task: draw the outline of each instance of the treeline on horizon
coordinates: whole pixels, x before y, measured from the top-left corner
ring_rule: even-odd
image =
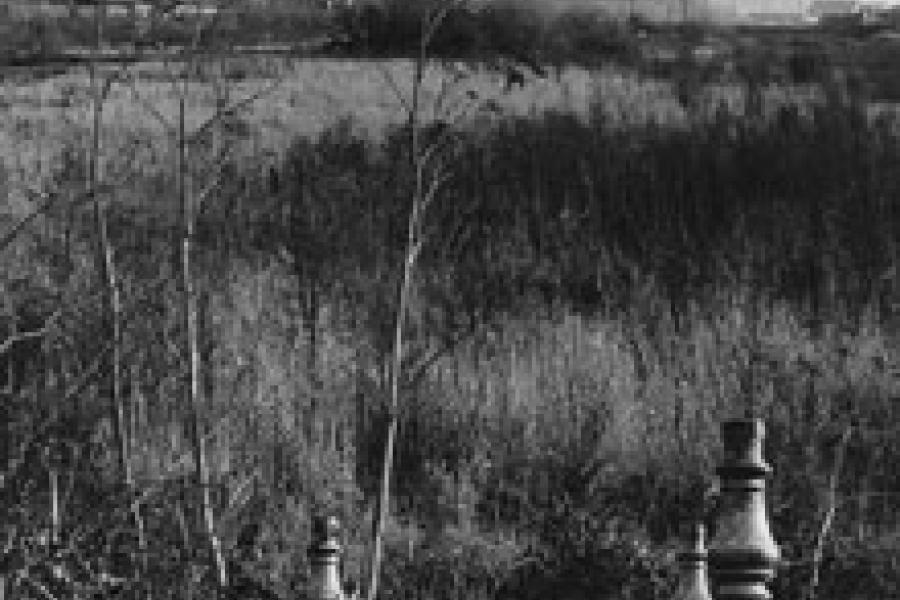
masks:
[[[633,32],[624,23],[605,19],[597,11],[565,12],[548,16],[531,7],[505,5],[472,7],[464,3],[449,13],[429,45],[430,55],[451,58],[480,58],[508,54],[529,61],[591,62],[603,59],[623,59],[634,51]],[[238,5],[214,19],[199,40],[200,50],[213,51],[234,45],[267,42],[298,44],[317,37],[330,36],[334,42],[325,45],[325,52],[346,56],[415,56],[418,52],[423,3],[390,0],[382,3],[362,3],[357,6],[337,8],[330,12],[315,10],[288,12],[264,11]],[[71,47],[91,47],[97,42],[91,17],[33,17],[20,21],[10,21],[1,25],[0,58],[38,61],[59,57],[63,49]],[[192,18],[156,18],[144,23],[124,17],[106,17],[103,26],[103,42],[113,47],[130,44],[149,47],[193,44],[196,27]]]
[[[897,97],[897,87],[889,66],[896,62],[896,44],[884,42],[849,45],[848,40],[815,34],[798,37],[771,35],[750,45],[738,44],[710,60],[699,62],[687,56],[659,62],[644,54],[646,39],[639,36],[639,31],[653,31],[654,25],[635,17],[627,21],[607,18],[597,11],[584,10],[558,11],[548,15],[532,6],[464,4],[450,11],[430,41],[427,53],[434,58],[482,61],[504,60],[543,75],[547,67],[571,64],[591,67],[611,63],[633,68],[648,76],[694,81],[701,84],[730,78],[757,85],[825,82],[832,78],[834,69],[839,66],[857,88],[872,87],[875,97],[886,99]],[[295,45],[299,53],[310,56],[332,56],[348,59],[417,57],[424,2],[388,1],[339,7],[329,12],[316,8],[292,11],[256,10],[240,3],[207,23],[197,41],[201,53],[227,52],[234,46],[272,42]],[[24,21],[0,23],[0,64],[38,67],[43,63],[77,60],[62,53],[71,47],[90,48],[97,44],[96,31],[89,17],[68,18],[36,17]],[[119,17],[105,19],[102,31],[103,43],[114,48],[134,45],[140,51],[172,46],[189,47],[195,42],[196,23],[193,19],[157,18],[141,22]],[[655,32],[651,43],[675,48],[686,39],[699,44],[711,25],[693,25],[676,30]],[[732,63],[731,76],[725,63]]]

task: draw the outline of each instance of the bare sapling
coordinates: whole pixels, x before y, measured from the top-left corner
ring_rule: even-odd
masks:
[[[198,19],[190,48],[182,58],[182,71],[172,82],[178,97],[178,124],[173,128],[163,119],[169,131],[174,129],[177,146],[177,185],[182,224],[181,249],[182,304],[185,322],[185,342],[188,359],[188,378],[186,408],[193,452],[195,485],[201,492],[201,519],[210,558],[210,567],[214,572],[219,592],[224,592],[229,586],[228,568],[217,526],[211,491],[209,457],[206,443],[208,438],[205,423],[209,420],[201,412],[203,405],[201,378],[202,361],[199,340],[199,309],[195,269],[193,260],[196,221],[205,201],[217,188],[224,174],[224,166],[230,157],[218,135],[213,136],[214,142],[212,166],[204,173],[208,178],[199,192],[194,193],[191,166],[191,145],[209,131],[215,132],[222,120],[235,114],[280,84],[282,79],[276,79],[270,86],[229,106],[224,99],[225,91],[217,86],[217,103],[215,113],[190,134],[186,128],[186,103],[190,93],[191,75],[197,71],[199,54],[198,50],[202,35],[211,31],[212,26],[225,7],[223,2],[217,9],[213,22],[207,27]]]
[[[111,343],[111,352],[107,359],[110,382],[110,398],[112,411],[113,435],[121,478],[130,497],[134,486],[131,464],[129,434],[126,422],[122,383],[123,354],[122,341],[123,320],[121,295],[114,248],[110,239],[107,209],[99,188],[104,179],[102,137],[104,103],[116,76],[110,75],[100,79],[97,63],[105,48],[104,39],[105,4],[98,2],[94,5],[95,54],[89,62],[89,72],[92,95],[92,137],[86,195],[93,199],[94,215],[98,241],[98,266],[101,278],[101,285],[105,285],[103,326],[104,336]],[[138,541],[146,572],[146,540],[144,536],[145,529],[139,505],[131,504],[133,524],[138,534]]]
[[[400,396],[406,385],[406,330],[417,261],[424,246],[430,239],[423,226],[428,210],[439,194],[448,177],[440,165],[432,169],[432,161],[451,136],[447,131],[436,140],[426,144],[423,139],[422,104],[423,85],[428,64],[428,47],[438,29],[451,10],[460,6],[463,0],[450,0],[439,4],[435,9],[423,12],[420,25],[420,36],[418,52],[414,65],[411,98],[406,100],[388,73],[384,71],[387,81],[405,110],[410,134],[410,167],[415,178],[407,229],[406,243],[398,293],[398,302],[393,331],[393,346],[389,379],[389,405],[385,447],[382,466],[382,474],[375,527],[367,599],[377,599],[383,553],[384,533],[390,509],[391,485],[394,455],[399,424]],[[422,373],[438,356],[420,363],[417,372]]]
[[[407,236],[393,331],[391,366],[388,379],[389,409],[377,515],[374,529],[368,600],[377,598],[383,551],[384,532],[390,509],[392,471],[399,424],[400,395],[413,389],[435,363],[448,352],[479,331],[480,324],[473,321],[468,328],[440,333],[441,341],[436,349],[427,348],[414,357],[407,338],[417,262],[425,244],[429,242],[434,232],[427,232],[424,225],[429,208],[439,195],[450,177],[447,162],[447,149],[458,139],[459,125],[468,117],[481,112],[499,112],[495,99],[482,97],[478,91],[470,89],[455,99],[451,97],[450,86],[445,79],[434,101],[433,112],[439,125],[434,138],[426,140],[423,113],[423,99],[426,70],[430,64],[428,49],[435,35],[450,12],[463,6],[466,0],[439,0],[434,9],[424,11],[421,19],[418,51],[415,61],[410,98],[405,97],[397,83],[385,68],[380,67],[388,87],[405,111],[410,138],[410,167],[414,177],[414,187],[407,227]],[[450,68],[451,85],[466,80],[469,74],[465,68]],[[539,65],[514,52],[513,61],[528,64],[538,75],[543,72]]]
[[[92,123],[89,168],[86,188],[82,197],[72,203],[92,202],[97,233],[97,262],[103,289],[105,343],[90,366],[65,391],[63,403],[81,392],[90,381],[109,373],[111,419],[116,457],[122,480],[134,501],[129,501],[145,573],[148,565],[146,531],[140,509],[150,490],[135,494],[123,392],[123,367],[125,359],[122,336],[127,317],[124,310],[114,248],[110,235],[107,205],[102,194],[126,180],[120,176],[110,178],[104,168],[102,136],[104,103],[115,83],[131,85],[133,98],[162,125],[169,138],[177,144],[176,178],[183,223],[181,239],[181,262],[188,362],[187,410],[192,437],[196,483],[201,493],[201,521],[206,532],[212,567],[221,590],[227,586],[227,573],[222,544],[217,532],[211,497],[207,445],[212,433],[202,430],[203,416],[199,412],[201,403],[196,280],[192,259],[196,218],[207,198],[215,191],[223,175],[222,167],[230,157],[216,138],[212,166],[200,172],[190,164],[190,149],[225,118],[235,115],[280,84],[280,80],[250,96],[232,104],[222,99],[226,92],[219,90],[215,113],[193,132],[186,132],[186,101],[190,92],[190,75],[196,69],[200,39],[205,30],[202,22],[198,20],[191,45],[181,57],[184,68],[179,77],[169,77],[179,99],[178,122],[173,124],[149,102],[140,97],[133,74],[127,71],[127,64],[104,75],[100,73],[99,62],[105,48],[104,36],[105,4],[96,2],[94,9],[95,51],[88,64],[92,104]],[[0,241],[0,250],[5,249],[31,223],[53,205],[55,195],[32,192],[41,199],[37,208],[4,233]],[[20,342],[44,336],[56,323],[64,312],[60,309],[52,314],[39,329],[13,335],[0,344],[0,356]],[[199,192],[194,193],[191,183],[197,177],[207,178]],[[59,522],[59,504],[52,503],[51,523]],[[51,487],[55,486],[55,474],[51,473]],[[147,597],[153,595],[148,584]]]

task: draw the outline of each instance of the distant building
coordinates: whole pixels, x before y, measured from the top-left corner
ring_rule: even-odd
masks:
[[[862,18],[864,24],[869,25],[890,27],[895,28],[900,27],[900,7],[894,6],[884,6],[868,4],[862,6],[860,10]]]
[[[746,18],[753,24],[765,26],[796,26],[808,24],[809,20],[803,13],[795,12],[760,12],[756,13],[749,13]]]
[[[179,2],[174,11],[175,14],[180,16],[195,15],[214,15],[219,11],[217,4],[210,2]]]
[[[861,13],[858,0],[813,0],[810,4],[807,11],[808,16],[812,21],[820,22],[824,19],[847,17]]]
[[[355,2],[352,0],[324,0],[325,4],[325,9],[329,11],[336,10],[344,8],[350,8],[354,6]]]
[[[64,17],[70,15],[70,6],[61,2],[39,2],[31,0],[0,0],[0,14],[12,20],[26,20],[41,17]]]
[[[108,2],[106,6],[107,15],[113,17],[118,17],[135,16],[139,18],[148,18],[152,11],[151,5],[142,3]]]

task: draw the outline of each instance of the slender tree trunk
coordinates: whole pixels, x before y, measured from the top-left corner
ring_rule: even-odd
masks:
[[[89,191],[93,198],[94,214],[99,240],[99,256],[98,261],[102,282],[105,287],[103,323],[105,334],[112,339],[112,352],[110,360],[110,395],[114,441],[116,448],[119,473],[127,491],[126,497],[131,506],[133,524],[137,532],[144,570],[147,566],[146,542],[143,520],[138,503],[132,502],[134,484],[130,454],[130,445],[122,387],[123,349],[123,326],[121,294],[113,246],[109,236],[107,215],[98,189],[104,177],[102,155],[102,127],[103,107],[108,81],[103,81],[97,72],[95,57],[90,64],[91,85],[94,95],[92,140],[90,174],[88,179]],[[98,56],[103,50],[105,7],[99,3],[95,7],[95,19],[96,49]]]
[[[205,435],[200,412],[202,406],[201,395],[201,359],[198,341],[198,302],[192,262],[192,250],[195,231],[195,211],[192,192],[189,188],[187,144],[185,125],[186,99],[188,90],[187,79],[184,80],[179,99],[178,148],[178,185],[183,223],[181,258],[183,292],[183,309],[185,314],[189,373],[187,407],[195,467],[195,488],[201,491],[201,516],[209,547],[210,565],[215,573],[220,590],[224,591],[227,587],[227,571],[219,538],[215,528],[215,521],[211,495]]]
[[[98,237],[97,261],[101,285],[105,286],[103,321],[104,336],[113,340],[113,351],[108,368],[110,374],[109,391],[111,420],[118,465],[122,478],[126,479],[125,435],[122,419],[124,412],[121,402],[120,385],[121,378],[120,305],[113,251],[109,240],[107,219],[98,188],[103,179],[102,142],[102,123],[105,86],[97,71],[96,58],[89,64],[91,85],[94,96],[92,142],[87,192],[92,196],[94,216]],[[95,30],[95,49],[98,55],[103,50],[103,33],[104,19],[102,6],[98,4],[95,8],[94,22]]]
[[[408,227],[407,249],[399,294],[399,306],[396,317],[393,350],[393,362],[390,374],[390,401],[388,430],[382,470],[381,493],[378,505],[379,510],[375,530],[373,556],[368,595],[368,600],[376,600],[382,559],[384,529],[389,515],[390,501],[390,486],[399,419],[399,392],[404,346],[404,328],[408,305],[411,282],[417,252],[416,248],[422,241],[420,235],[420,223],[422,204],[422,171],[419,167],[420,154],[419,115],[419,97],[425,64],[425,42],[424,37],[420,47],[420,54],[417,60],[409,122],[411,130],[411,164],[416,176],[416,184]]]

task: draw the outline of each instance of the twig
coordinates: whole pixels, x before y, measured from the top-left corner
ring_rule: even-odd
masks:
[[[422,214],[424,214],[433,202],[441,188],[445,183],[451,179],[452,175],[438,170],[438,172],[434,173],[429,184],[429,186],[422,199]]]
[[[138,102],[142,108],[155,118],[163,127],[167,135],[172,136],[175,134],[175,126],[169,122],[166,118],[158,109],[145,99],[141,95],[136,86],[136,80],[132,74],[128,73],[123,81],[129,84],[133,96]]]
[[[812,572],[807,595],[807,600],[814,600],[819,581],[821,561],[823,557],[825,540],[832,526],[836,511],[837,487],[845,455],[846,448],[852,431],[852,426],[848,425],[843,433],[836,451],[835,463],[830,476],[828,500],[829,504],[818,535],[812,559]]]
[[[33,440],[33,437],[24,440],[19,444],[18,453],[16,457],[9,460],[5,472],[0,475],[0,493],[6,488],[6,482],[15,475],[25,462],[25,452]]]
[[[221,161],[217,161],[217,164],[213,167],[221,170],[207,184],[198,194],[195,200],[196,204],[195,208],[197,212],[195,216],[199,216],[203,212],[207,198],[220,184],[225,174],[221,168],[225,161],[233,155],[233,153],[229,153]]]
[[[414,389],[433,365],[444,356],[462,343],[468,339],[473,337],[479,333],[479,328],[476,326],[466,330],[461,334],[445,338],[444,343],[430,353],[427,358],[422,359],[412,370],[412,374],[402,386],[403,391]]]
[[[384,64],[376,62],[375,64],[377,69],[381,72],[383,78],[394,95],[396,100],[400,103],[403,109],[408,113],[411,111],[411,107],[401,91],[395,80]]]
[[[15,344],[32,339],[44,337],[56,323],[63,311],[60,307],[46,319],[44,323],[39,329],[17,334],[10,337],[0,343],[0,356],[6,354]]]
[[[442,23],[452,10],[464,4],[467,0],[453,0],[441,5],[429,19],[422,40],[422,48],[426,47],[430,44],[433,37]]]
[[[250,483],[254,482],[258,475],[259,468],[255,467],[251,473],[241,482],[231,494],[228,503],[227,511],[230,511],[236,507],[237,502],[243,498],[245,490],[247,489]]]
[[[204,122],[186,138],[185,143],[190,144],[194,143],[206,132],[224,117],[233,115],[239,112],[244,108],[274,90],[283,83],[284,77],[277,79],[268,86],[259,90],[255,93],[224,108],[219,110]]]
[[[0,240],[0,250],[5,249],[28,225],[31,221],[44,212],[49,209],[54,199],[52,195],[40,192],[35,192],[32,190],[27,190],[26,193],[42,196],[43,198],[41,204],[33,211],[18,221]]]

